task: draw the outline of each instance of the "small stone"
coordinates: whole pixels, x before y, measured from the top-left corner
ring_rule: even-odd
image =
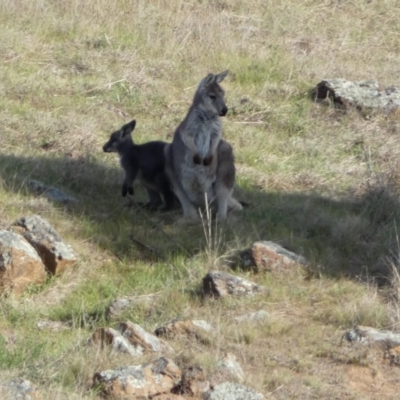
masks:
[[[181,381],[176,390],[179,393],[183,395],[195,396],[199,396],[206,392],[210,389],[210,384],[203,369],[199,366],[188,366],[183,372]]]
[[[266,293],[267,289],[252,282],[244,279],[224,272],[214,271],[210,271],[203,279],[203,287],[205,294],[217,297],[225,297],[229,295],[236,296],[252,296],[261,293]]]
[[[101,346],[102,349],[110,345],[115,351],[127,353],[134,357],[142,356],[143,352],[143,346],[135,346],[130,343],[126,338],[121,335],[121,333],[111,328],[99,328],[93,333],[92,337],[89,342],[91,344],[95,344]]]
[[[146,351],[161,352],[174,353],[173,348],[167,343],[150,333],[146,331],[140,326],[129,321],[123,322],[118,324],[118,330],[122,335],[125,338],[133,345],[137,347],[140,346]]]
[[[226,400],[230,399],[235,400],[265,400],[264,396],[260,393],[257,392],[252,389],[240,384],[232,382],[224,382],[218,385],[217,385],[211,390],[205,393],[204,398],[206,400]]]
[[[258,241],[260,242],[255,242],[249,250],[242,252],[242,269],[251,268],[257,272],[274,271],[279,271],[298,264],[304,265],[308,264],[305,258],[294,253],[273,242],[267,241]]]
[[[156,329],[154,333],[158,336],[173,337],[181,335],[189,336],[193,336],[197,338],[203,338],[204,333],[210,332],[213,328],[206,321],[200,320],[183,320],[179,321],[174,321]]]
[[[37,387],[35,386],[28,380],[20,378],[18,378],[8,382],[0,383],[0,398],[6,400],[10,399],[15,400],[19,399],[24,400],[41,400],[42,397]]]
[[[67,204],[74,204],[78,202],[77,199],[67,194],[61,190],[57,188],[43,184],[42,182],[35,180],[29,180],[27,184],[28,187],[34,194],[43,196],[50,200]]]
[[[238,380],[239,381],[243,381],[244,377],[244,373],[242,368],[238,362],[236,356],[230,353],[227,353],[222,359],[218,361],[217,366],[218,369],[227,371],[232,377],[233,378]]]

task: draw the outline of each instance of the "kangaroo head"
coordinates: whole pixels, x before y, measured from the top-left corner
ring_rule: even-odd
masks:
[[[224,98],[225,92],[219,84],[224,80],[228,73],[228,70],[216,75],[210,73],[202,80],[196,93],[195,99],[195,103],[197,103],[208,112],[210,112],[219,116],[225,116],[228,110]]]
[[[135,127],[137,121],[133,120],[127,124],[123,126],[118,130],[112,133],[109,140],[103,147],[103,152],[118,152],[123,148],[125,144],[132,142],[131,134]]]

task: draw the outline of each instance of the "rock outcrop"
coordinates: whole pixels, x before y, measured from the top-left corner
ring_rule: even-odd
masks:
[[[205,294],[217,297],[225,297],[229,295],[236,296],[251,296],[262,293],[268,293],[267,289],[252,282],[242,278],[220,271],[210,271],[203,279],[203,289]]]
[[[0,398],[3,400],[15,400],[19,399],[24,400],[42,400],[42,397],[38,388],[34,385],[28,380],[20,378],[18,378],[4,383],[0,383]]]
[[[220,384],[213,387],[213,389],[207,392],[204,397],[204,400],[225,400],[229,399],[252,400],[263,400],[264,396],[260,393],[257,392],[252,389],[240,384],[232,382],[224,382]]]
[[[172,360],[163,357],[149,363],[141,365],[128,366],[96,373],[93,378],[94,385],[99,387],[100,390],[104,395],[116,398],[131,399],[149,399],[162,394],[169,394],[174,387],[181,381],[182,374],[179,368]]]
[[[63,272],[77,261],[77,257],[70,247],[65,243],[51,225],[44,219],[38,215],[33,215],[31,216],[23,217],[19,219],[12,224],[10,229],[20,234],[36,249],[47,269],[52,274],[59,274]]]
[[[14,232],[2,230],[0,232],[0,291],[11,292],[18,295],[22,293],[29,284],[36,284],[43,283],[46,279],[46,272],[44,264],[34,248],[28,243],[24,237]]]
[[[355,82],[348,81],[344,79],[326,79],[317,84],[315,88],[312,89],[311,94],[313,100],[319,102],[333,103],[336,107],[344,109],[354,108],[366,114],[376,111],[381,111],[385,113],[395,112],[400,105],[400,87],[392,86],[384,89],[377,81],[370,80]]]

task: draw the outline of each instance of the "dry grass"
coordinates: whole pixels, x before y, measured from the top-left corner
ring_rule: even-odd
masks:
[[[173,318],[204,318],[215,326],[216,336],[200,343],[174,341],[180,360],[197,362],[211,373],[219,356],[229,350],[237,355],[246,373],[246,383],[273,399],[302,398],[376,399],[377,393],[371,385],[380,385],[379,398],[395,398],[399,388],[394,373],[379,356],[364,350],[347,354],[340,341],[342,331],[358,323],[398,330],[398,245],[400,122],[398,114],[367,119],[355,112],[345,112],[311,103],[306,92],[323,78],[342,77],[351,80],[376,79],[386,86],[396,84],[400,62],[400,16],[395,12],[397,1],[302,1],[221,0],[161,2],[96,1],[0,0],[0,119],[0,227],[25,214],[38,213],[47,218],[80,255],[82,261],[66,275],[31,290],[20,299],[4,298],[0,304],[0,366],[5,378],[22,375],[39,385],[43,393],[61,398],[96,398],[90,389],[92,373],[126,363],[141,363],[82,346],[96,328],[112,324],[106,317],[106,308],[116,296],[162,292],[161,298],[152,309],[138,309],[122,315],[150,330]],[[156,139],[168,140],[186,112],[198,82],[206,73],[227,69],[231,72],[224,84],[230,111],[224,122],[224,136],[234,147],[238,170],[236,196],[252,205],[224,226],[196,225],[182,229],[174,222],[180,213],[158,214],[125,207],[120,195],[120,173],[117,160],[100,149],[111,132],[134,117],[138,122],[134,135],[138,143]],[[258,239],[274,240],[305,256],[312,262],[312,274],[258,275],[247,277],[271,288],[269,296],[253,299],[205,300],[197,296],[201,279],[210,267],[223,267],[224,255],[234,249],[243,248]],[[80,200],[76,206],[66,207],[33,196],[25,186],[30,177],[61,188]],[[72,322],[74,330],[56,335],[36,330],[36,321],[43,317]],[[263,308],[272,316],[264,324],[239,326],[234,317]],[[146,195],[138,186],[138,200]]]

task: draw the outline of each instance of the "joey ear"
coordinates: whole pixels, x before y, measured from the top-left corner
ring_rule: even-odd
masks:
[[[136,124],[136,120],[132,120],[132,121],[122,127],[122,135],[123,137],[131,133],[134,129]]]
[[[211,73],[209,73],[202,81],[202,87],[205,88],[214,82],[215,79],[215,75]]]
[[[229,72],[229,70],[226,70],[224,71],[219,74],[215,76],[215,79],[216,83],[219,83],[223,81],[228,74]]]

